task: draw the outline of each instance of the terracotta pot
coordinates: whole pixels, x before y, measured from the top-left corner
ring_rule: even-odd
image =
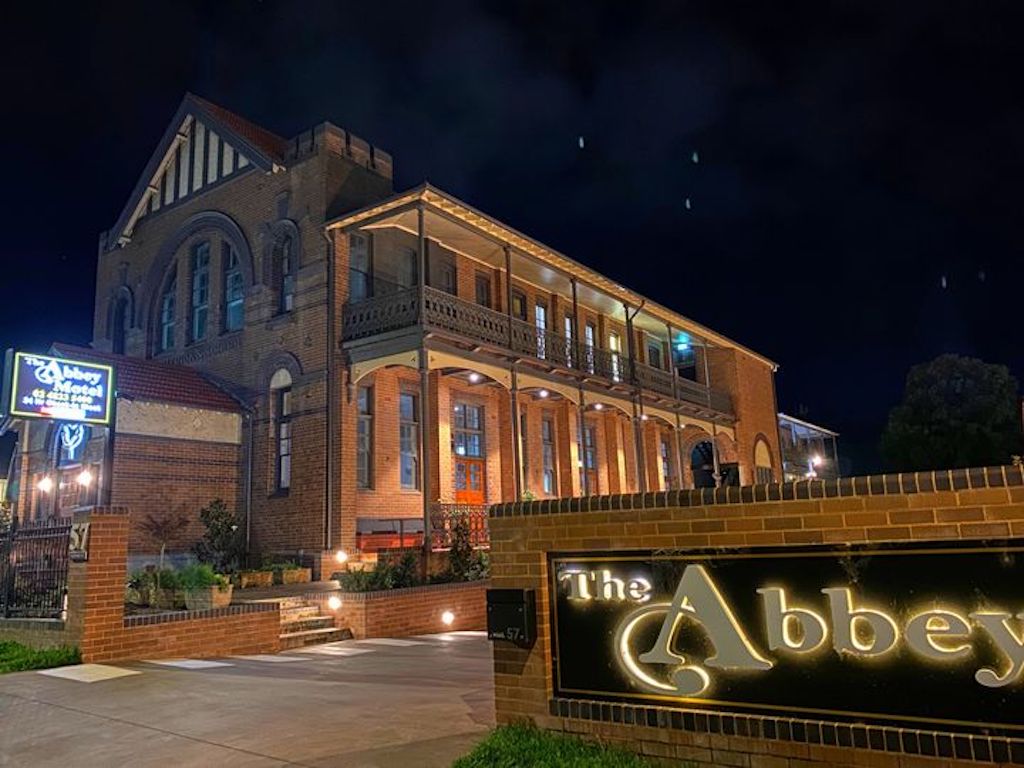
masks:
[[[312,575],[312,568],[297,568],[280,571],[282,584],[286,584],[307,583],[311,581]]]
[[[185,603],[188,610],[193,611],[225,607],[230,604],[233,588],[230,584],[225,587],[209,587],[185,590]]]
[[[273,571],[251,571],[239,573],[239,585],[241,589],[256,587],[270,587],[273,583],[274,575]]]

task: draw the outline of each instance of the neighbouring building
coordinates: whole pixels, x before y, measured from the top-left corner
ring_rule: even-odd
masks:
[[[427,183],[395,194],[390,155],[328,122],[286,140],[194,95],[186,95],[112,228],[100,236],[92,349],[63,349],[71,357],[113,363],[119,375],[112,503],[131,506],[134,520],[176,509],[195,512],[213,498],[222,498],[241,514],[252,551],[309,555],[390,542],[399,531],[417,538],[426,521],[458,504],[469,509],[504,500],[624,493],[769,481],[783,477],[772,361],[583,265]],[[85,463],[99,471],[104,430],[97,430],[73,462],[61,453],[60,427],[12,422],[6,428],[18,432],[19,515],[52,516],[85,501],[94,490],[73,487]],[[134,552],[155,548],[141,533],[132,539]],[[54,488],[41,499],[40,481],[56,477]]]
[[[840,474],[838,448],[837,443],[838,433],[803,420],[779,412],[778,417],[779,439],[782,458],[783,479],[787,481],[813,478],[826,479],[836,479]]]

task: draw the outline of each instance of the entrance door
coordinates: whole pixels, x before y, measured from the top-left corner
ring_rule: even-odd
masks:
[[[483,505],[485,501],[484,480],[484,461],[480,459],[474,459],[454,458],[455,476],[455,503],[466,504]]]
[[[468,402],[456,402],[453,409],[453,448],[454,488],[455,502],[460,503],[482,505],[486,503],[485,482],[485,445],[483,429],[484,421],[483,406]]]

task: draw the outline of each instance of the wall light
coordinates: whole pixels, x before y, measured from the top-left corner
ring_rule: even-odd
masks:
[[[603,410],[604,406],[602,403],[595,403],[593,407],[594,409],[598,411]]]
[[[342,605],[342,601],[341,598],[335,595],[331,595],[328,599],[327,603],[328,607],[331,611],[336,611],[340,609]]]
[[[819,455],[814,455],[811,460],[812,466],[820,466],[823,461],[822,457]]]
[[[640,419],[643,421],[647,421],[649,417],[648,416],[647,414],[641,414]]]
[[[550,394],[548,390],[546,389],[543,389],[539,390],[538,395],[541,398],[547,398]]]
[[[450,626],[454,623],[455,617],[454,613],[450,610],[447,610],[442,613],[441,620],[446,626]]]
[[[338,563],[343,564],[347,562],[348,558],[348,554],[343,550],[338,550],[335,555],[335,559]]]
[[[471,372],[468,377],[469,383],[475,384],[479,383],[482,379],[482,375],[476,372]]]
[[[79,473],[76,479],[78,484],[86,488],[90,486],[93,480],[93,474],[87,470],[83,470],[83,471]]]
[[[38,481],[37,486],[38,490],[44,493],[50,493],[53,489],[54,484],[52,478],[48,476],[45,476]]]

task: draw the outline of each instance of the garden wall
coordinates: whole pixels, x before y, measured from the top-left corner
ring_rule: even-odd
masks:
[[[548,553],[656,551],[679,553],[705,548],[745,548],[776,544],[798,551],[811,545],[887,542],[949,542],[990,540],[999,546],[1020,545],[1024,532],[1024,478],[1019,466],[767,484],[758,486],[511,503],[491,507],[491,580],[494,587],[537,590],[537,640],[529,650],[499,640],[494,643],[496,714],[500,724],[526,719],[546,728],[613,742],[645,754],[702,764],[774,768],[806,768],[811,765],[900,767],[979,762],[1024,763],[1024,739],[991,737],[981,732],[956,736],[926,727],[893,728],[855,722],[820,724],[792,712],[776,715],[744,714],[728,709],[688,709],[678,704],[657,705],[556,698],[553,676],[550,578]],[[970,572],[959,577],[970,587]]]
[[[451,631],[472,630],[478,631],[486,629],[486,592],[490,581],[475,581],[462,583],[433,585],[363,593],[333,593],[342,598],[342,605],[336,614],[336,627],[349,630],[356,639],[379,637],[402,637]],[[451,625],[443,624],[442,617],[445,611],[451,611],[455,619]],[[316,595],[316,599],[326,600],[330,596]]]

